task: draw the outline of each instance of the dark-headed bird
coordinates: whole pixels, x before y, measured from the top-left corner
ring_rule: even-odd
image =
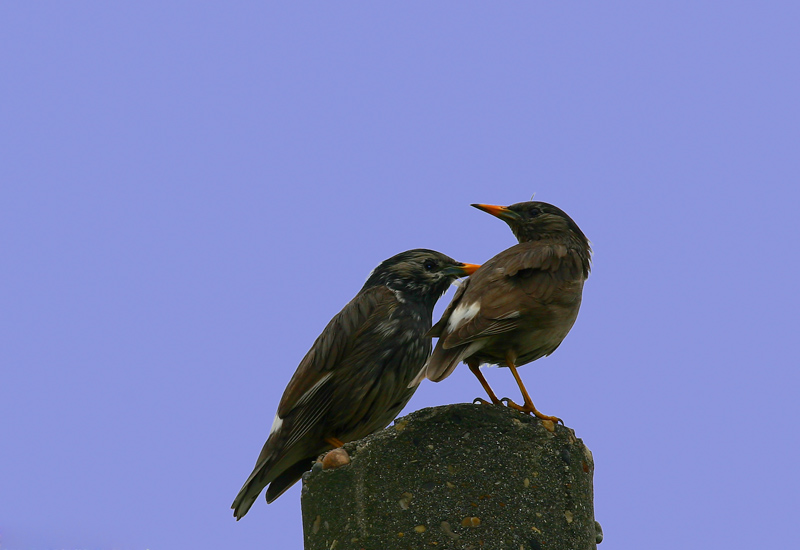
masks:
[[[297,481],[321,453],[367,435],[388,425],[408,402],[417,387],[409,384],[431,353],[431,338],[425,334],[431,329],[433,306],[455,279],[472,274],[479,266],[460,263],[439,252],[423,249],[415,249],[398,254],[386,260],[373,270],[361,290],[327,325],[300,363],[283,394],[270,433],[253,470],[231,506],[237,520],[245,515],[266,485],[266,502],[272,502]]]
[[[428,334],[439,338],[432,355],[412,384],[417,384],[425,377],[436,382],[445,379],[462,360],[466,363],[495,404],[501,403],[479,370],[481,364],[508,366],[522,393],[524,402],[521,406],[508,399],[508,406],[544,419],[559,421],[557,417],[544,415],[536,409],[517,371],[517,367],[553,353],[568,333],[576,320],[581,302],[584,283],[589,274],[591,249],[588,240],[573,220],[562,210],[548,203],[529,200],[506,207],[480,204],[471,205],[501,219],[509,225],[520,243],[492,257],[462,284],[440,320]]]

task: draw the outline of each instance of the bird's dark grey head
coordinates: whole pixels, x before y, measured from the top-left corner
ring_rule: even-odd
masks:
[[[426,249],[413,249],[396,255],[384,261],[371,272],[362,290],[380,285],[384,285],[401,294],[398,296],[409,300],[422,301],[433,306],[438,299],[455,279],[471,274],[477,269],[477,265],[461,263],[439,252]]]
[[[547,238],[569,238],[584,247],[589,248],[588,240],[575,222],[561,209],[551,204],[538,201],[527,201],[513,204],[507,207],[478,204],[471,205],[501,219],[508,224],[520,243]]]

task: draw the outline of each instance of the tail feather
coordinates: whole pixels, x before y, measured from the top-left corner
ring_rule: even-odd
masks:
[[[235,498],[231,507],[237,520],[242,519],[256,500],[263,489],[279,474],[282,461],[279,456],[279,451],[282,446],[282,435],[281,430],[275,430],[266,441],[258,458],[255,467]]]
[[[314,455],[297,462],[279,475],[271,482],[266,492],[266,499],[267,503],[271,503],[298,481],[306,471],[310,470],[316,455]]]
[[[298,480],[304,471],[310,469],[313,459],[326,449],[326,443],[317,443],[317,434],[306,434],[287,448],[286,442],[292,431],[287,425],[291,428],[292,424],[286,421],[282,427],[271,434],[264,446],[255,467],[233,502],[231,507],[237,520],[245,516],[265,487],[269,486],[267,493],[267,503],[271,502]]]
[[[409,385],[408,387],[415,387],[425,378],[438,382],[448,377],[462,360],[472,353],[473,349],[472,345],[446,349],[438,342],[437,345],[425,364]]]
[[[461,346],[449,349],[444,349],[443,346],[438,345],[427,362],[426,377],[435,382],[439,382],[449,376],[460,362],[468,355],[468,346]]]
[[[269,461],[264,461],[257,465],[238,493],[231,507],[234,511],[234,515],[237,521],[245,516],[264,488],[269,482],[268,476],[270,469]]]
[[[237,521],[246,515],[249,510],[256,500],[264,486],[262,485],[257,487],[248,482],[241,489],[234,501],[231,507],[234,511],[234,516]]]

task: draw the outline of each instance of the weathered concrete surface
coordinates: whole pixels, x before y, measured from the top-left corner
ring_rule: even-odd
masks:
[[[421,410],[397,420],[394,425],[366,438],[345,445],[352,462],[339,468],[322,470],[321,463],[303,477],[302,502],[306,550],[356,549],[379,550],[436,548],[504,550],[586,550],[596,548],[592,479],[594,465],[591,454],[570,428],[557,425],[552,433],[538,420],[502,406],[459,404]]]

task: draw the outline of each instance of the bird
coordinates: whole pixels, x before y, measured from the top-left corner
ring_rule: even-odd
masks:
[[[432,354],[412,383],[417,384],[425,377],[437,383],[449,376],[460,362],[464,361],[486,391],[492,403],[499,404],[504,400],[509,407],[554,422],[561,421],[558,417],[546,415],[537,410],[518,373],[517,367],[554,353],[575,323],[581,303],[584,283],[590,273],[591,249],[589,241],[574,221],[562,209],[539,200],[515,203],[507,207],[483,204],[470,205],[498,217],[509,225],[519,243],[492,257],[462,283],[441,318],[427,334],[439,338]],[[498,399],[479,369],[481,363],[509,367],[522,394],[524,404],[520,405],[509,399]],[[489,403],[479,397],[478,402]]]
[[[459,262],[439,252],[426,249],[412,249],[388,258],[373,270],[356,296],[329,322],[300,363],[282,395],[270,432],[251,474],[231,505],[237,520],[243,518],[267,484],[266,499],[270,504],[302,477],[318,455],[384,428],[398,415],[417,388],[409,385],[432,351],[431,338],[425,335],[432,325],[433,308],[440,297],[456,279],[473,273],[479,266]]]

